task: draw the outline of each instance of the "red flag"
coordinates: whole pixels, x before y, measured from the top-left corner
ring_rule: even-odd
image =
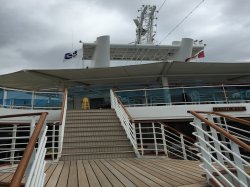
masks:
[[[203,50],[198,53],[198,58],[204,58],[205,56],[205,54]]]

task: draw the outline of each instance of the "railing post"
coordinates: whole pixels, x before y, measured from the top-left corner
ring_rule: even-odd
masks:
[[[62,130],[62,125],[59,125],[58,141],[58,146],[57,161],[58,161],[61,155],[62,149],[62,135],[63,137]]]
[[[140,144],[142,146],[140,146],[142,157],[144,155],[144,151],[143,140],[142,136],[141,123],[139,122],[138,126],[139,124],[139,130]]]
[[[36,117],[34,116],[32,116],[30,127],[30,137],[32,135],[35,128],[36,122]]]
[[[164,152],[167,157],[168,157],[168,152],[166,142],[165,131],[164,126],[165,125],[161,124],[161,131],[163,144]]]
[[[212,135],[216,140],[217,141],[213,141],[214,145],[217,151],[218,150],[221,154],[222,152],[221,148],[220,146],[218,142],[219,142],[219,141],[218,137],[217,132],[214,128],[210,128],[212,133]],[[223,157],[216,153],[217,158],[221,164],[222,163],[224,166],[224,162]],[[213,124],[214,122],[214,120],[211,114],[208,115],[208,120],[212,122]]]
[[[211,172],[212,169],[210,165],[212,165],[212,163],[210,155],[208,154],[210,151],[205,142],[203,142],[206,140],[205,136],[201,130],[200,129],[204,128],[202,127],[202,123],[198,118],[194,117],[194,122],[195,126],[199,127],[200,128],[196,128],[196,129],[198,136],[198,140],[200,145],[203,149],[200,150],[202,155],[202,159],[204,159],[207,161],[203,162],[204,164],[204,166],[207,170]],[[206,176],[208,180],[210,177],[207,173]],[[203,139],[204,141],[202,141]],[[203,150],[204,149],[206,150]]]
[[[12,166],[14,164],[15,156],[16,141],[17,126],[18,125],[14,125],[13,127],[12,136],[11,151],[11,160],[10,158],[11,161]]]
[[[147,100],[147,96],[146,89],[144,89],[144,93],[145,101],[145,106],[149,105],[148,104]]]
[[[155,150],[156,156],[158,156],[158,152],[157,141],[156,137],[155,126],[154,122],[152,122],[153,133],[154,139]]]
[[[55,124],[53,124],[52,129],[52,159],[54,162],[55,156]]]
[[[33,90],[32,94],[31,107],[32,110],[34,110],[34,106],[35,100],[34,102],[35,98],[35,92]]]
[[[134,144],[135,150],[135,152],[138,157],[139,155],[138,146],[137,142],[137,138],[135,126],[135,125],[134,121],[133,123],[131,123],[133,130],[132,128],[133,132],[134,137],[133,135],[134,142],[135,146]]]
[[[112,89],[110,91],[110,95],[111,107],[112,109],[116,108],[114,106],[114,95]]]
[[[228,103],[228,101],[226,91],[224,85],[222,83],[222,87],[225,99],[226,103]]]
[[[235,166],[237,173],[237,175],[240,181],[244,183],[246,185],[244,186],[249,186],[248,184],[247,177],[240,171],[239,170],[240,168],[243,172],[245,170],[244,167],[243,163],[242,162],[238,157],[233,154],[233,157],[236,167]],[[241,156],[239,149],[239,146],[237,144],[230,140],[230,145],[233,153],[234,152],[236,155]],[[243,187],[244,185],[240,184],[240,187]]]
[[[183,157],[184,160],[187,160],[186,150],[184,141],[184,137],[183,134],[180,134],[181,145],[182,149]]]

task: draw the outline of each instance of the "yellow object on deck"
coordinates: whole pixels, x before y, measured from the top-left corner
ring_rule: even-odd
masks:
[[[90,105],[89,98],[85,97],[82,99],[82,109],[85,110],[90,110]]]

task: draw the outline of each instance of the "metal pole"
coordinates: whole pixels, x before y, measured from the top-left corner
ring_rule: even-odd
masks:
[[[15,147],[16,143],[16,137],[17,129],[17,125],[14,125],[13,127],[12,136],[11,151],[11,160],[10,158],[12,166],[14,164],[15,156],[15,151],[16,145]]]
[[[144,153],[143,141],[141,127],[141,123],[139,123],[139,133],[140,137],[141,149],[141,153],[143,157]]]
[[[52,159],[54,162],[55,152],[55,124],[53,124],[52,137]]]
[[[226,103],[228,103],[228,101],[226,91],[224,85],[222,83],[222,86],[223,90]]]
[[[158,156],[158,152],[157,141],[156,137],[155,126],[154,122],[152,122],[153,133],[154,139],[155,150],[156,156]]]
[[[181,145],[183,154],[183,159],[186,160],[187,160],[186,150],[184,141],[184,137],[183,134],[180,134]]]
[[[167,144],[166,146],[165,132],[164,126],[165,125],[161,124],[161,128],[162,138],[164,150],[165,155],[168,157]]]

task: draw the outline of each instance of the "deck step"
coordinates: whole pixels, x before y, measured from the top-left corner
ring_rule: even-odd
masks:
[[[74,120],[72,121],[79,120],[93,120],[93,118],[96,120],[117,120],[117,117],[114,115],[110,116],[112,115],[107,115],[99,116],[101,115],[92,116],[86,115],[88,116],[81,115],[77,115],[79,116],[66,116],[66,119],[69,120]]]
[[[107,146],[124,145],[129,145],[131,146],[130,142],[126,139],[116,139],[115,141],[113,140],[108,140],[102,141],[104,140],[99,141],[101,140],[85,141],[87,140],[79,141],[64,141],[64,147],[71,147],[73,146],[77,148],[77,147],[92,146]]]
[[[128,158],[135,157],[135,152],[134,154],[133,148],[114,110],[95,110],[83,111],[79,110],[77,111],[67,111],[66,118],[64,134],[63,147],[62,153],[61,160],[66,161],[64,160],[91,159],[119,158]]]
[[[66,123],[70,124],[71,123],[80,123],[84,124],[93,123],[118,123],[120,122],[119,119],[113,118],[115,119],[93,119],[95,118],[89,119],[73,119],[67,120],[67,117],[66,119]]]
[[[121,126],[103,126],[105,127],[99,126],[90,126],[92,127],[86,126],[88,127],[84,126],[79,127],[73,126],[74,127],[68,126],[69,127],[65,128],[67,132],[73,132],[86,131],[84,132],[91,131],[106,131],[108,129],[111,131],[123,131],[123,127]]]
[[[117,139],[121,139],[128,138],[124,135],[125,136],[117,135],[112,135],[108,136],[87,136],[71,137],[64,137],[64,141],[112,141],[110,140],[116,141]]]
[[[129,151],[133,151],[132,147],[129,145],[123,146],[125,145],[117,145],[115,146],[113,145],[109,146],[96,146],[76,147],[64,147],[62,154],[73,154],[71,155],[82,153],[91,153],[108,152],[116,152]]]
[[[114,131],[115,130],[110,131],[106,131],[103,130],[99,131],[69,131],[65,132],[64,136],[65,138],[68,137],[77,137],[81,136],[85,137],[92,136],[113,136],[126,135],[125,131],[118,130]]]
[[[112,109],[93,109],[91,110],[67,110],[67,114],[76,113],[111,113],[112,111],[112,113],[116,112]]]
[[[95,122],[84,123],[82,122],[66,122],[65,128],[78,127],[104,127],[117,126],[121,126],[120,122],[101,122],[103,123]]]
[[[93,153],[87,153],[73,154],[75,155],[69,154],[62,154],[62,156],[60,160],[64,161],[71,160],[86,160],[99,159],[103,159],[120,158],[128,158],[135,157],[135,153],[132,151],[127,151],[123,152],[105,152]]]

